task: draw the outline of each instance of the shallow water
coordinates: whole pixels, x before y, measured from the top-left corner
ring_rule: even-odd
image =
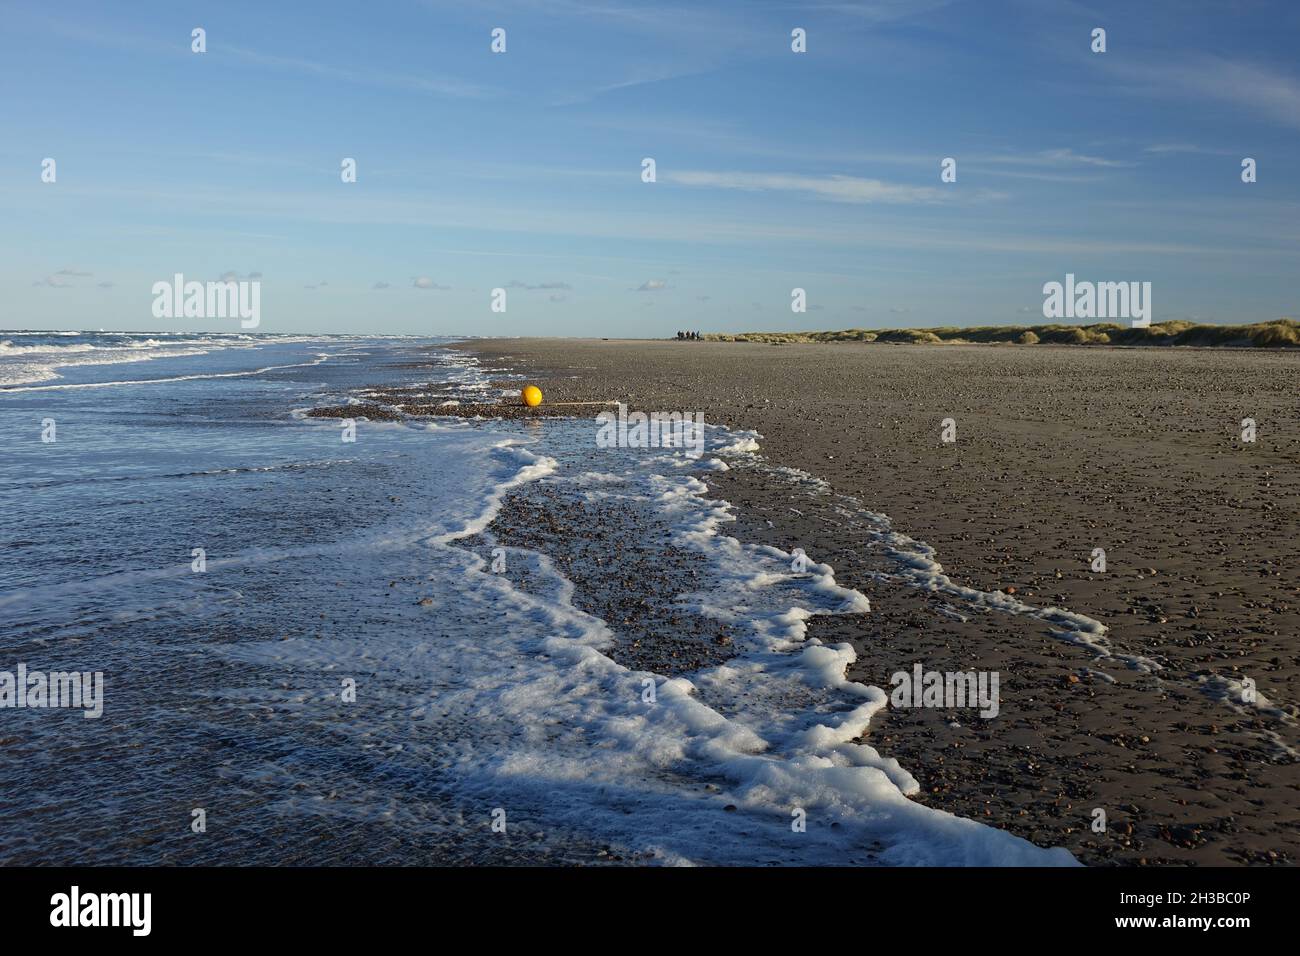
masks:
[[[885,701],[883,692],[842,679],[853,650],[806,639],[804,621],[814,613],[855,613],[870,627],[865,598],[838,586],[824,564],[795,574],[789,555],[727,537],[728,506],[708,499],[699,470],[755,463],[755,436],[709,428],[706,454],[596,448],[591,420],[359,422],[352,442],[336,420],[305,418],[307,407],[340,404],[366,386],[438,382],[467,397],[493,391],[472,360],[429,341],[341,338],[278,340],[256,336],[141,362],[67,366],[0,390],[0,424],[11,439],[0,467],[0,669],[103,671],[104,716],[92,720],[72,710],[0,709],[0,863],[443,863],[447,862],[954,863],[1071,862],[999,831],[914,804],[915,780],[895,762],[854,741]],[[608,654],[617,626],[576,609],[570,582],[544,553],[506,547],[494,571],[490,522],[505,493],[540,491],[612,507],[632,535],[660,527],[664,550],[693,554],[695,573],[646,596],[671,603],[685,619],[725,623],[736,640],[732,660],[675,678],[621,667]],[[616,555],[592,555],[602,570],[617,574]],[[194,809],[205,810],[206,833],[191,831]],[[55,420],[56,441],[41,441],[44,420]],[[193,570],[194,548],[204,549],[205,569]]]

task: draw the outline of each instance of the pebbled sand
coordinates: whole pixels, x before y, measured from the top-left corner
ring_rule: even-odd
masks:
[[[895,530],[930,544],[953,581],[987,591],[1011,588],[1028,605],[1061,607],[1100,620],[1115,654],[1152,659],[1164,668],[1155,676],[1056,637],[1042,621],[995,612],[957,615],[945,596],[879,580],[863,545],[864,528],[836,509],[837,500],[746,469],[702,476],[714,492],[737,506],[736,536],[806,553],[835,567],[838,581],[870,595],[874,612],[863,619],[815,619],[811,633],[828,642],[851,641],[860,657],[849,676],[889,689],[889,675],[921,661],[927,670],[996,670],[1001,676],[1001,714],[986,722],[970,711],[890,710],[876,719],[867,740],[918,777],[924,802],[1010,830],[1039,844],[1066,846],[1086,863],[1157,864],[1293,863],[1300,859],[1300,720],[1300,352],[985,346],[831,345],[532,339],[467,342],[489,367],[528,372],[552,401],[622,400],[643,411],[703,411],[708,422],[758,430],[767,461],[807,471],[890,519]],[[1245,707],[1232,682],[1251,677],[1274,709]],[[1248,416],[1259,423],[1256,443],[1240,441],[1240,421]],[[1088,564],[1094,547],[1107,551],[1107,572],[1094,575]],[[957,443],[940,442],[941,420],[957,423]],[[1107,832],[1091,833],[1094,807],[1107,813]]]

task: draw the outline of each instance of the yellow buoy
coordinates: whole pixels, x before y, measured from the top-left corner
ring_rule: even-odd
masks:
[[[525,404],[531,407],[537,406],[541,404],[543,397],[541,390],[537,387],[533,385],[528,385],[522,391],[522,398]]]

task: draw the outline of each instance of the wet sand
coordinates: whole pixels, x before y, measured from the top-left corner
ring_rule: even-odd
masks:
[[[703,411],[708,422],[758,430],[767,461],[807,471],[891,519],[894,529],[930,544],[953,581],[987,591],[1003,590],[1032,605],[1062,607],[1105,623],[1114,653],[1155,660],[1163,669],[1150,674],[1061,639],[1039,620],[1000,613],[956,614],[944,595],[879,580],[860,532],[833,504],[749,469],[701,475],[716,495],[737,505],[736,537],[805,552],[835,567],[839,582],[868,594],[874,610],[864,618],[815,618],[809,632],[827,642],[851,641],[860,656],[849,677],[889,689],[889,676],[920,661],[927,670],[996,670],[1001,675],[1001,714],[989,721],[967,711],[889,709],[873,722],[868,741],[917,776],[925,803],[1002,827],[1043,845],[1063,845],[1091,864],[1274,864],[1300,860],[1300,737],[1294,700],[1300,687],[1300,399],[1300,353],[1223,350],[667,342],[538,339],[465,342],[491,368],[527,372],[547,393],[539,418],[563,402],[620,400],[641,411]],[[522,500],[502,513],[520,543],[558,547],[583,520]],[[656,626],[643,627],[623,645],[633,666],[653,662]],[[675,635],[672,650],[687,661],[715,659],[726,635],[709,634],[694,655]],[[1238,680],[1253,679],[1269,707],[1243,704]],[[595,577],[575,582],[593,606],[601,606]],[[956,420],[957,442],[940,441],[944,418]],[[1241,419],[1257,421],[1257,441],[1241,440]],[[1092,551],[1106,549],[1106,573],[1091,572]],[[1091,830],[1097,807],[1106,812],[1106,832]]]

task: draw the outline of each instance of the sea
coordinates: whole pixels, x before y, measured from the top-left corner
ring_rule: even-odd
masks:
[[[527,421],[444,416],[312,417],[311,409],[366,404],[385,389],[427,387],[443,404],[516,398],[522,373],[481,368],[473,355],[437,338],[13,331],[0,340],[0,864],[255,865],[1073,865],[1071,855],[920,804],[913,774],[860,739],[888,694],[844,677],[855,650],[808,636],[813,615],[853,615],[870,635],[867,597],[836,583],[833,568],[730,536],[734,508],[709,494],[708,472],[764,466],[759,434],[706,425],[704,451],[597,447],[594,413]],[[584,578],[604,574],[639,600],[663,602],[700,634],[723,624],[732,636],[730,656],[682,674],[637,670],[615,660],[621,622],[582,610],[573,579],[546,550],[499,543],[492,523],[509,500],[595,506],[630,537],[654,535],[666,566],[689,557],[690,573],[640,583],[612,554],[585,554]],[[99,709],[47,706],[16,680],[23,673],[100,675]]]

